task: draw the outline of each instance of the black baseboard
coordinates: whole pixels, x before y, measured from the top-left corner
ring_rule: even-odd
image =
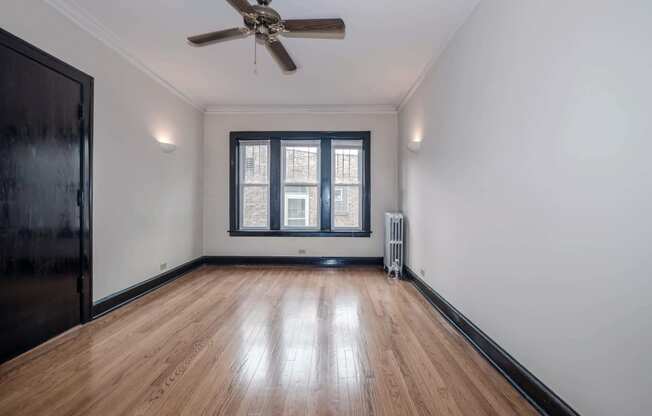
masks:
[[[302,265],[326,267],[374,266],[382,266],[383,262],[383,257],[260,257],[238,256],[206,256],[204,259],[206,264],[217,265]]]
[[[200,257],[143,282],[106,297],[94,303],[92,307],[92,315],[93,319],[97,318],[122,306],[160,287],[205,264],[214,265],[300,265],[326,267],[376,266],[381,266],[383,262],[382,257],[259,257],[237,256],[206,256]]]
[[[97,318],[122,306],[162,286],[203,265],[204,264],[203,257],[195,259],[152,278],[111,295],[104,298],[94,303],[92,307],[92,315],[93,319]]]
[[[579,416],[579,414],[517,361],[439,294],[407,267],[405,267],[405,279],[410,280],[419,291],[494,367],[543,415],[556,416]]]

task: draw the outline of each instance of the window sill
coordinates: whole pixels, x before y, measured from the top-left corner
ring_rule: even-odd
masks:
[[[344,237],[367,238],[371,237],[372,231],[355,231],[351,232],[339,231],[293,231],[281,230],[259,231],[230,230],[229,233],[231,237]]]

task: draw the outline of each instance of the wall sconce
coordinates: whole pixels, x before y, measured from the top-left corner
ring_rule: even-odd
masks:
[[[169,153],[173,153],[177,149],[177,145],[171,142],[169,139],[165,138],[155,138],[160,147],[163,152],[169,154]]]
[[[418,153],[421,147],[422,140],[423,139],[419,138],[417,139],[413,139],[408,142],[407,147],[409,150],[415,153]]]
[[[176,144],[173,143],[159,142],[159,144],[161,148],[164,153],[173,153],[177,148]]]

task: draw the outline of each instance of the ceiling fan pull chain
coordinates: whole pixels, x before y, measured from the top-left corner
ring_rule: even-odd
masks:
[[[254,28],[254,37],[253,35],[254,41],[254,74],[257,75],[258,75],[257,66],[257,26],[255,23]]]

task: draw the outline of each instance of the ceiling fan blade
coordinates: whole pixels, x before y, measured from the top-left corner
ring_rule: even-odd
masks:
[[[343,20],[339,18],[332,19],[293,19],[281,21],[285,29],[290,32],[310,32],[333,33],[341,33],[345,31],[345,24]]]
[[[256,14],[256,13],[255,9],[251,6],[247,0],[227,0],[228,3],[237,10],[240,14],[245,15],[251,15]]]
[[[277,39],[269,38],[266,43],[269,51],[277,60],[281,66],[285,71],[292,72],[298,68],[281,42]]]
[[[234,28],[213,32],[207,33],[190,37],[187,39],[190,43],[196,46],[202,46],[216,42],[230,40],[245,37],[250,34],[249,29],[243,28]]]

